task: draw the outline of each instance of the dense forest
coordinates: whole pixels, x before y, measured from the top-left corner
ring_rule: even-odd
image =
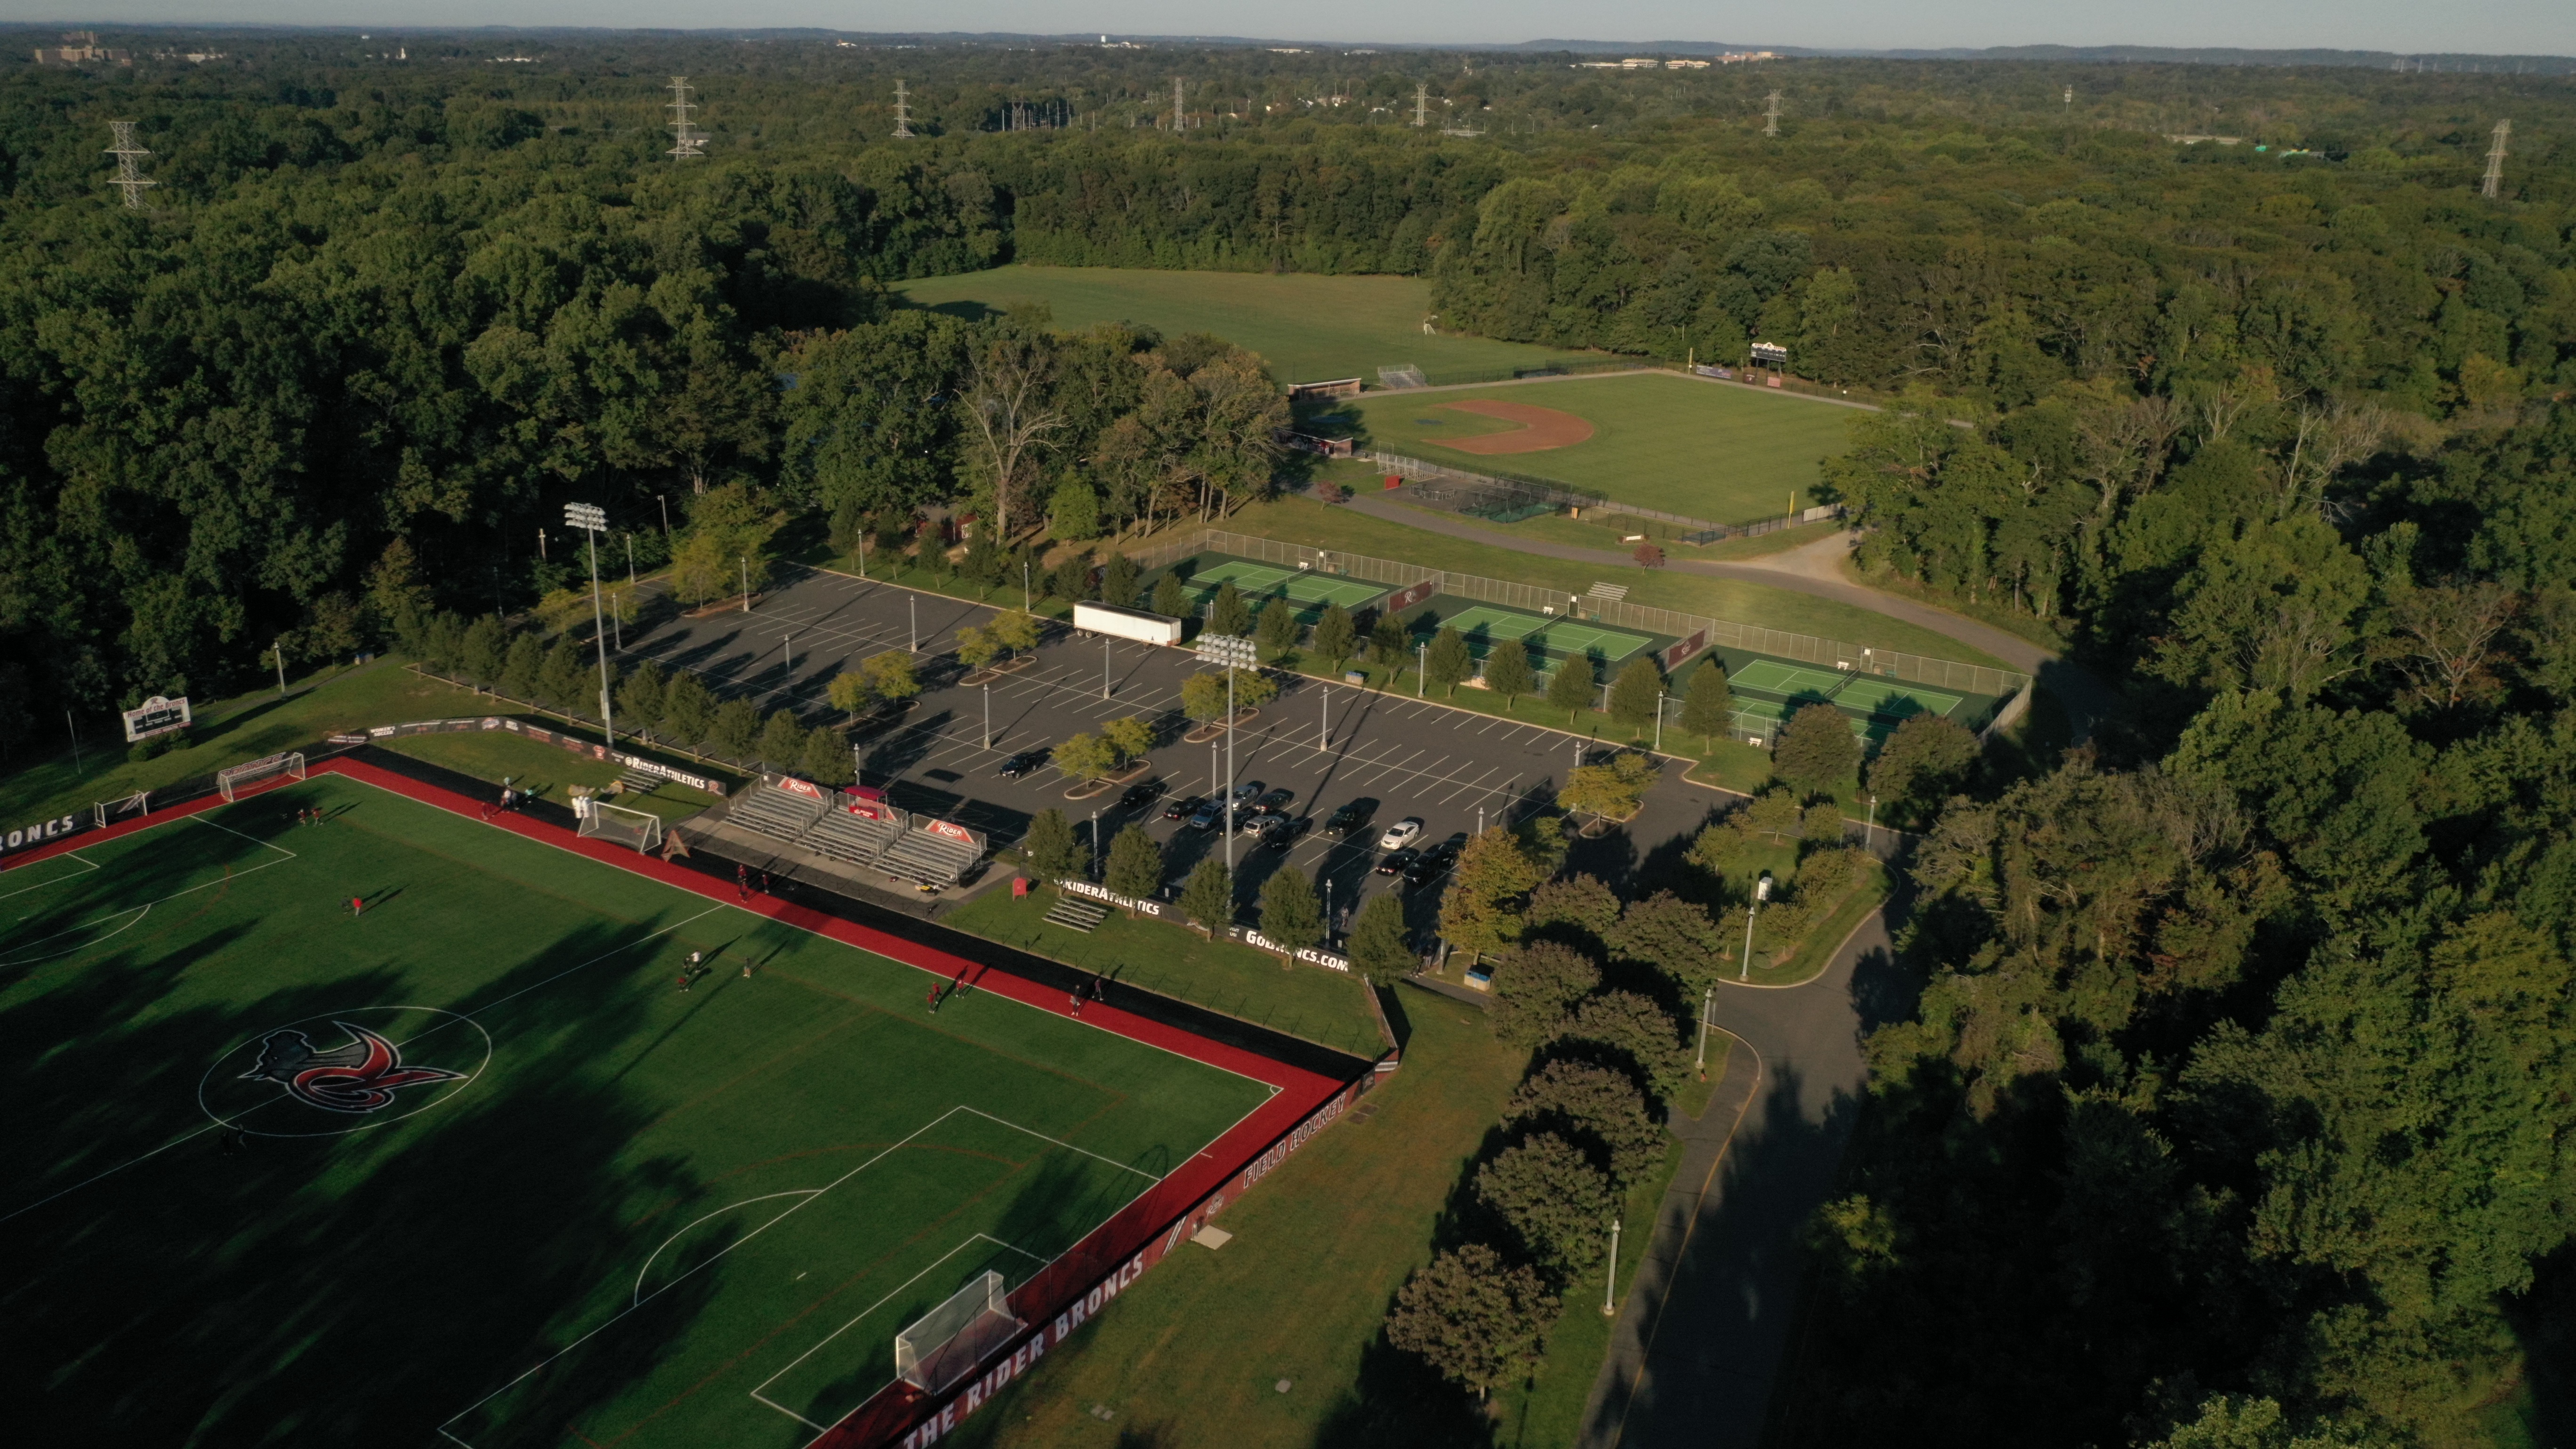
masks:
[[[1827,472],[1885,580],[2052,638],[2122,688],[2126,708],[2062,761],[1973,780],[1925,834],[1906,945],[1920,999],[1885,1003],[1847,1183],[1812,1233],[1820,1269],[1781,1433],[1800,1444],[2469,1444],[2519,1375],[2565,1415],[2576,1340],[2576,473],[2576,109],[2559,78],[2181,66],[1840,61],[1608,74],[1561,56],[844,45],[830,38],[532,37],[501,64],[490,40],[265,36],[226,37],[227,59],[84,74],[12,64],[0,86],[0,744],[26,745],[38,719],[241,681],[273,645],[313,659],[372,642],[406,612],[517,613],[571,578],[560,505],[598,501],[646,564],[703,537],[790,522],[898,542],[933,507],[1089,537],[1271,487],[1279,379],[1223,340],[898,309],[886,282],[1018,261],[1421,274],[1447,327],[1562,346],[1727,360],[1756,337],[1788,344],[1796,372],[1885,400]],[[134,119],[155,186],[137,211],[107,186],[107,120]],[[677,72],[698,84],[709,156],[672,161],[659,89]],[[1515,1111],[1563,1116],[1596,1083],[1537,1078]],[[2477,193],[2489,130],[2515,121],[2500,196]],[[919,139],[890,139],[895,76],[912,86]],[[1005,131],[1021,102],[1072,125]]]

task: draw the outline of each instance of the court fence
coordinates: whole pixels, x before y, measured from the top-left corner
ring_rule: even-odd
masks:
[[[2031,678],[2021,672],[1851,643],[1681,612],[1291,543],[1207,526],[1135,557],[1143,569],[1163,568],[1203,552],[1216,552],[1289,568],[1333,574],[1400,589],[1435,581],[1439,593],[1535,613],[1560,615],[1695,643],[1688,653],[1665,652],[1668,671],[1701,649],[1713,646],[1998,698],[2026,689]]]

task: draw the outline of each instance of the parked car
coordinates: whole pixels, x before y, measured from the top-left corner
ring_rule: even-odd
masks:
[[[1237,803],[1238,808],[1256,799],[1262,794],[1265,787],[1261,781],[1253,780],[1236,785],[1228,794]]]
[[[1383,857],[1375,867],[1376,873],[1383,875],[1400,875],[1411,869],[1419,858],[1418,852],[1408,846],[1398,849]]]
[[[1179,821],[1187,819],[1206,802],[1206,796],[1194,795],[1175,797],[1163,809],[1162,818],[1167,821]]]
[[[1260,795],[1255,804],[1255,808],[1273,814],[1284,813],[1284,808],[1296,799],[1296,791],[1280,786]]]
[[[1209,800],[1200,804],[1187,820],[1186,828],[1194,830],[1208,830],[1217,828],[1223,821],[1225,812],[1221,801]]]
[[[1376,802],[1368,799],[1355,799],[1344,804],[1333,813],[1326,825],[1328,831],[1346,840],[1363,833],[1373,816]]]
[[[1127,809],[1140,809],[1147,806],[1167,792],[1168,786],[1166,782],[1158,778],[1145,781],[1129,787],[1121,796],[1120,807]]]
[[[1238,834],[1256,835],[1282,817],[1258,807],[1247,808],[1238,808],[1235,819]]]
[[[997,771],[1001,779],[1016,780],[1031,774],[1048,763],[1052,753],[1047,750],[1034,749],[1015,754],[1004,761]]]
[[[1311,817],[1274,816],[1270,818],[1261,835],[1261,848],[1283,853],[1293,848],[1294,844],[1311,830],[1313,822]]]
[[[1396,850],[1406,846],[1419,837],[1424,827],[1423,822],[1419,817],[1407,817],[1387,829],[1377,843],[1380,850]]]
[[[1452,842],[1445,841],[1423,852],[1403,874],[1408,889],[1417,889],[1435,882],[1447,872],[1458,856],[1460,847]]]

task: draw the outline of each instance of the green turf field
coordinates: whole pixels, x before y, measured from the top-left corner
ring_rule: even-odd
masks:
[[[892,1333],[989,1265],[1015,1284],[1267,1098],[1263,1085],[994,996],[970,993],[927,1015],[922,972],[368,786],[323,777],[0,875],[0,1041],[11,1083],[11,1127],[0,1155],[0,1219],[16,1252],[1,1280],[19,1374],[48,1388],[14,1407],[27,1442],[367,1442],[795,1446],[889,1380]],[[716,964],[685,993],[675,978],[692,949]],[[326,825],[293,823],[303,804],[329,812]]]
[[[1663,373],[1636,373],[1445,392],[1372,395],[1344,405],[1355,411],[1372,446],[1476,471],[1498,471],[1570,484],[1610,499],[1728,524],[1780,516],[1787,507],[1812,505],[1822,457],[1846,450],[1854,409]],[[1480,399],[1528,404],[1571,413],[1593,424],[1594,436],[1583,442],[1539,452],[1483,455],[1441,449],[1440,439],[1484,435],[1511,426],[1493,418],[1442,411],[1437,404]]]
[[[1374,385],[1379,366],[1412,362],[1436,379],[1445,370],[1475,372],[1531,366],[1562,352],[1465,335],[1425,335],[1421,324],[1430,310],[1428,281],[1407,277],[1176,271],[1011,265],[982,272],[899,283],[894,290],[914,305],[970,314],[1034,301],[1049,304],[1059,329],[1119,321],[1145,322],[1168,334],[1207,331],[1263,356],[1280,383],[1360,376]]]

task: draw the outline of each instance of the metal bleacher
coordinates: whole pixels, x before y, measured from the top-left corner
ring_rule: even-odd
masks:
[[[892,819],[872,819],[843,810],[827,811],[799,843],[814,851],[855,865],[872,865],[904,831],[910,819],[900,811],[890,811]]]
[[[735,796],[726,813],[727,822],[793,843],[806,834],[827,811],[825,802],[764,782]]]
[[[869,818],[767,780],[733,797],[726,810],[727,823],[770,836],[819,856],[930,885],[955,885],[983,858],[985,837],[949,822],[924,819],[880,803],[883,818]]]
[[[982,856],[980,837],[972,844],[929,829],[929,822],[917,822],[891,843],[878,863],[886,869],[923,881],[944,884],[955,883]]]

